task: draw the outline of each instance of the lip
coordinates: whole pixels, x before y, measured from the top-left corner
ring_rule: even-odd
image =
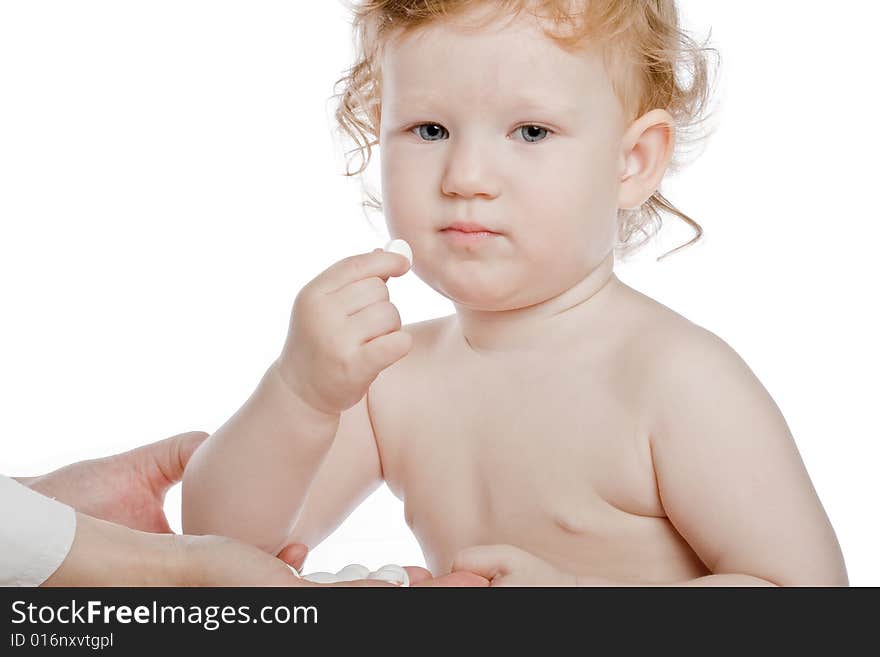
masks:
[[[459,222],[457,221],[446,227],[441,231],[454,231],[464,233],[482,233],[499,234],[499,233],[479,224],[472,222]]]
[[[444,236],[450,243],[457,245],[468,247],[481,243],[488,242],[495,238],[501,237],[502,235],[493,231],[483,230],[462,230],[450,227],[440,231],[440,234]]]

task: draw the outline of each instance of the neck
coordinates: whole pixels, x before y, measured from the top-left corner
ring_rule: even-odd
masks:
[[[468,347],[476,352],[536,351],[548,345],[547,335],[563,335],[569,327],[581,332],[599,317],[595,311],[608,295],[617,280],[613,272],[613,253],[609,253],[607,257],[585,277],[559,295],[533,305],[517,309],[501,311],[485,311],[455,304],[458,318],[458,327]]]

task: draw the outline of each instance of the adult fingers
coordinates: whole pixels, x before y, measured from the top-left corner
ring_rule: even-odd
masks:
[[[283,547],[276,557],[293,567],[300,573],[308,552],[308,546],[300,543],[294,543]]]
[[[152,485],[162,492],[181,480],[186,466],[190,458],[197,448],[209,435],[204,432],[187,432],[133,450],[130,454],[138,461],[135,465],[141,467]]]
[[[489,580],[484,577],[471,572],[461,571],[459,572],[454,572],[435,578],[420,581],[411,585],[421,587],[488,587],[490,584]]]
[[[406,570],[409,580],[410,586],[415,586],[422,582],[430,580],[434,577],[433,576],[430,571],[421,567],[411,566],[407,566],[403,568]]]
[[[308,583],[316,586],[338,588],[344,588],[353,587],[357,588],[388,587],[398,588],[399,585],[380,580],[373,580],[365,579],[363,580],[356,580],[343,582],[323,584],[313,584],[309,582]]]

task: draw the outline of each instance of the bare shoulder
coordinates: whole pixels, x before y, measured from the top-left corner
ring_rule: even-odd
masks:
[[[455,319],[455,314],[446,316],[409,324],[403,326],[403,330],[408,332],[414,337],[413,346],[414,350],[418,349],[419,351],[438,347],[441,341],[451,327]]]
[[[386,371],[389,375],[402,376],[407,376],[411,373],[419,373],[437,366],[438,355],[442,353],[448,343],[449,332],[455,321],[455,315],[442,317],[403,325],[402,330],[408,332],[413,338],[412,346],[408,354]]]
[[[658,382],[669,376],[677,376],[687,372],[694,375],[704,373],[708,367],[724,364],[730,367],[748,369],[741,357],[726,341],[711,331],[697,324],[652,298],[624,285],[625,290],[623,294],[629,330],[621,333],[627,337],[627,345],[630,350],[634,350],[646,365],[645,373],[653,377],[661,377]]]
[[[413,338],[412,347],[407,355],[381,372],[371,387],[371,399],[379,399],[386,396],[396,397],[413,385],[414,377],[424,378],[426,372],[437,366],[437,355],[442,349],[455,315],[403,325],[402,330],[408,332]]]
[[[737,351],[721,337],[653,299],[628,287],[625,294],[630,330],[626,331],[626,354],[638,361],[646,402],[653,424],[667,425],[673,419],[683,423],[691,415],[696,404],[720,404],[726,407],[761,409],[769,413],[779,413],[770,395]]]

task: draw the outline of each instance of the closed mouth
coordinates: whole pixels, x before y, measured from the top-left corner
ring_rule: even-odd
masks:
[[[469,222],[456,222],[441,230],[441,232],[452,231],[469,234],[473,233],[478,234],[501,234],[488,228],[478,224]]]

